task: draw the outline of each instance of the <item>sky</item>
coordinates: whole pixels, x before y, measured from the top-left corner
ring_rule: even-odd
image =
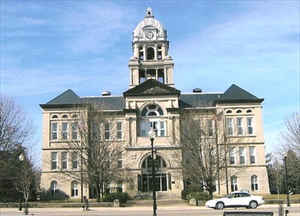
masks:
[[[280,143],[280,133],[284,127],[284,122],[293,112],[300,111],[300,1],[296,0],[183,0],[87,0],[83,1],[73,0],[0,0],[0,93],[13,98],[24,110],[33,123],[36,129],[32,151],[36,163],[40,164],[42,125],[42,111],[38,104],[44,104],[69,88],[80,96],[98,96],[104,90],[110,90],[113,95],[120,95],[128,89],[129,81],[128,61],[132,54],[132,33],[137,24],[144,18],[146,8],[151,6],[155,18],[159,20],[167,31],[170,44],[169,54],[173,57],[175,63],[174,72],[175,87],[183,93],[190,92],[196,87],[208,92],[225,92],[233,83],[263,99],[263,112],[266,152],[276,152]]]

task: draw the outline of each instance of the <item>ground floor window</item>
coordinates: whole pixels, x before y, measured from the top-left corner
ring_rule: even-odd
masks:
[[[251,190],[253,191],[257,191],[258,189],[258,184],[257,177],[258,176],[254,175],[252,176],[251,177]]]
[[[232,176],[231,179],[231,189],[232,193],[233,191],[237,191],[238,190],[237,177],[236,176]]]
[[[156,191],[167,191],[171,189],[171,175],[169,174],[163,173],[159,173],[155,175],[155,179],[154,186]],[[138,191],[143,192],[151,192],[153,187],[152,182],[153,184],[153,181],[152,174],[141,174],[143,175],[138,175]]]
[[[78,195],[78,183],[76,182],[72,182],[71,185],[71,196],[73,197],[77,197]]]

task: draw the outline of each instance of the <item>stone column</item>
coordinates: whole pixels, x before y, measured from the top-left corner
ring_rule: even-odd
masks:
[[[155,44],[154,51],[154,60],[157,60],[157,53],[158,51],[157,44]]]
[[[146,51],[146,45],[144,43],[143,47],[144,59],[145,60],[147,60],[146,55],[147,54]]]

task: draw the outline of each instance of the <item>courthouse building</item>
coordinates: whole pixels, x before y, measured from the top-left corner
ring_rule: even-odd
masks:
[[[151,127],[157,133],[154,142],[160,162],[157,172],[158,197],[179,197],[184,187],[183,174],[180,161],[180,123],[182,113],[194,111],[196,118],[208,123],[212,129],[211,137],[216,136],[215,130],[226,131],[226,143],[231,149],[228,155],[228,186],[230,191],[246,189],[253,193],[269,193],[269,188],[265,162],[264,139],[262,115],[262,104],[263,100],[234,84],[223,93],[209,93],[195,87],[192,93],[183,93],[175,87],[173,72],[175,63],[169,53],[170,44],[167,37],[167,31],[159,21],[155,19],[152,10],[148,7],[144,18],[133,31],[132,46],[133,53],[129,61],[129,88],[120,96],[112,96],[108,90],[94,97],[81,97],[69,89],[48,102],[40,105],[42,109],[43,123],[42,169],[41,188],[55,190],[59,189],[72,198],[80,198],[82,184],[84,196],[89,196],[89,185],[80,183],[70,175],[64,177],[64,171],[79,172],[79,160],[78,155],[70,153],[67,143],[73,140],[80,140],[76,126],[78,119],[78,105],[95,103],[102,104],[101,108],[103,112],[112,113],[114,118],[111,124],[116,126],[116,131],[109,131],[113,126],[104,127],[105,132],[116,133],[115,142],[119,142],[125,149],[122,156],[122,167],[133,181],[121,183],[119,187],[133,195],[139,192],[147,192],[151,190],[150,156],[151,152],[149,134]],[[226,186],[224,177],[222,177],[219,189],[221,194],[226,194]],[[226,144],[220,138],[218,145]],[[104,135],[103,139],[109,138]],[[217,115],[218,119],[213,117]]]

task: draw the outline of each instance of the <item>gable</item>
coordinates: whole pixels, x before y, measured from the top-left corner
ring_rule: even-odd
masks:
[[[149,96],[168,95],[180,95],[180,91],[174,88],[159,82],[159,81],[152,79],[150,79],[133,88],[123,93],[124,97],[129,96]]]

